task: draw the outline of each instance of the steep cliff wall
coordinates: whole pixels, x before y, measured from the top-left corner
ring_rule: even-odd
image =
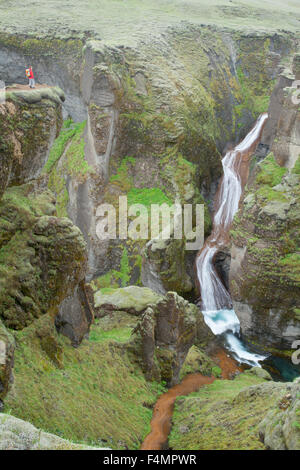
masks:
[[[300,337],[300,328],[299,307],[300,303],[299,252],[299,167],[300,143],[299,106],[291,100],[295,89],[291,87],[295,77],[284,72],[271,98],[269,127],[267,127],[262,141],[272,152],[254,167],[245,195],[242,207],[235,218],[231,235],[233,244],[231,252],[230,287],[235,309],[240,319],[243,333],[248,339],[285,352],[291,351],[293,341]]]
[[[46,88],[30,91],[14,87],[7,90],[5,103],[0,105],[0,121],[1,135],[0,139],[1,179],[0,224],[0,335],[0,400],[4,398],[11,382],[15,342],[12,331],[24,329],[42,315],[49,313],[54,317],[64,308],[59,306],[66,297],[73,297],[73,293],[84,276],[86,268],[86,245],[80,230],[67,218],[58,218],[55,203],[55,195],[46,188],[46,181],[40,173],[49,155],[49,150],[61,126],[61,99],[63,95],[62,90]],[[67,333],[76,346],[88,331],[91,320],[89,312],[86,312],[86,300],[77,300],[78,311],[77,318],[74,314]],[[51,348],[51,339],[46,336],[42,338],[46,344],[49,339]]]

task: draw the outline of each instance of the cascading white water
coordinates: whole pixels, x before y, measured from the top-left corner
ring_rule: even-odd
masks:
[[[213,263],[216,253],[226,245],[231,224],[238,209],[243,188],[241,176],[246,164],[247,171],[249,158],[255,149],[260,139],[263,128],[268,116],[265,112],[257,121],[255,125],[242,142],[226,154],[222,161],[224,175],[219,189],[217,209],[214,216],[212,233],[207,240],[197,258],[196,265],[201,294],[202,306],[202,311],[206,323],[216,335],[225,333],[228,347],[239,362],[245,362],[251,365],[258,365],[265,357],[248,351],[237,336],[240,330],[240,324],[237,316],[233,309],[230,295],[217,273]]]

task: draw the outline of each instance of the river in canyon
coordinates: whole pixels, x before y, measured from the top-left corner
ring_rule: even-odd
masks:
[[[238,210],[241,196],[248,178],[250,159],[260,140],[264,126],[268,118],[268,114],[264,113],[258,118],[257,122],[241,143],[233,149],[228,151],[222,160],[223,174],[216,197],[212,233],[206,240],[204,246],[198,254],[196,261],[196,266],[201,296],[201,309],[206,323],[215,335],[223,335],[226,346],[238,361],[252,366],[256,366],[267,357],[249,351],[240,339],[240,322],[232,306],[230,294],[219,277],[214,265],[214,260],[217,253],[230,245],[229,232],[234,216]]]
[[[196,259],[196,266],[201,296],[201,303],[200,307],[206,323],[215,335],[224,338],[225,345],[232,355],[232,359],[223,349],[219,350],[215,357],[221,367],[223,379],[230,379],[237,372],[241,371],[240,363],[256,366],[267,357],[249,351],[240,339],[240,324],[237,316],[233,309],[230,294],[219,277],[214,265],[214,259],[217,253],[229,245],[229,232],[234,216],[238,210],[241,196],[248,178],[250,159],[260,140],[264,126],[268,118],[268,114],[264,112],[258,119],[254,126],[241,143],[227,153],[222,160],[223,170],[223,176],[220,182],[216,197],[212,233],[206,240]],[[198,373],[188,375],[179,383],[160,396],[155,405],[151,422],[151,431],[142,443],[141,450],[161,450],[166,446],[171,427],[171,422],[175,401],[177,397],[197,391],[200,387],[211,384],[216,378],[212,376],[207,376]]]

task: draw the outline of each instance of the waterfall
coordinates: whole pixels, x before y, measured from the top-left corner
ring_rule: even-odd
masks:
[[[217,192],[212,233],[207,239],[203,247],[197,256],[196,265],[201,294],[201,306],[206,324],[210,327],[213,333],[217,335],[225,333],[226,342],[228,347],[239,362],[245,362],[251,365],[258,365],[265,357],[248,351],[238,337],[240,330],[240,326],[238,318],[232,307],[231,297],[218,275],[213,262],[216,253],[229,244],[229,232],[234,216],[238,209],[240,200],[248,175],[250,158],[259,143],[264,126],[268,118],[268,114],[264,113],[259,118],[254,126],[242,142],[232,150],[228,151],[222,160],[223,176]]]

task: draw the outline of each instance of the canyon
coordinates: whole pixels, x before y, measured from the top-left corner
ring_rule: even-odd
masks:
[[[41,2],[35,11],[30,0],[20,21],[21,2],[14,0],[9,7],[0,1],[0,79],[6,83],[5,100],[0,106],[0,448],[41,448],[154,449],[299,449],[299,365],[291,363],[294,345],[300,337],[299,209],[300,199],[300,128],[297,84],[300,79],[299,7],[277,0],[261,6],[256,2],[213,0],[162,2],[154,7],[149,1],[93,1],[86,7],[73,0],[58,13],[58,2]],[[129,204],[143,204],[151,219],[151,204],[204,204],[204,246],[200,254],[186,249],[186,239],[138,239],[120,238],[101,240],[97,237],[98,206],[105,203],[115,207],[118,219],[120,196],[126,196]],[[165,408],[164,432],[158,443],[149,437]],[[23,70],[31,63],[38,83],[35,90],[29,90]],[[36,445],[38,428],[44,433]]]

